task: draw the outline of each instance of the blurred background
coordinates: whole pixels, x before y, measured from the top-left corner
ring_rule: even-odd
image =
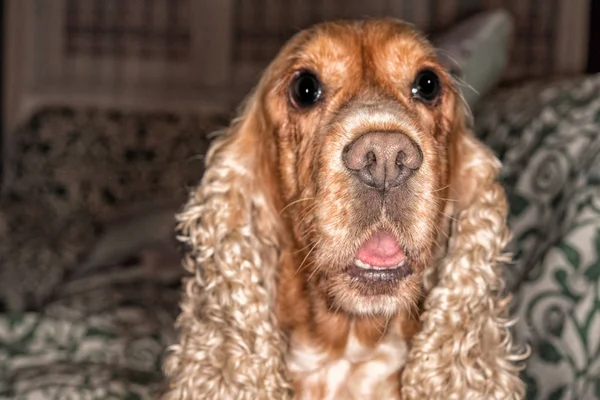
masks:
[[[226,125],[269,61],[292,34],[317,22],[340,18],[397,17],[413,23],[428,34],[442,61],[462,83],[461,88],[476,117],[475,132],[504,162],[502,180],[510,199],[515,262],[506,267],[508,289],[515,294],[513,312],[521,318],[514,331],[520,342],[531,344],[534,354],[523,376],[528,385],[528,399],[600,399],[600,74],[600,0],[9,0],[0,0],[1,67],[0,316],[0,398],[152,398],[164,385],[160,367],[165,348],[176,340],[174,328],[183,271],[174,234],[174,215],[203,174],[203,156],[211,141],[210,133]]]
[[[328,19],[389,16],[405,19],[433,36],[482,11],[504,8],[514,17],[515,30],[510,53],[510,63],[502,79],[508,81],[596,71],[599,67],[598,54],[598,24],[591,23],[598,11],[597,0],[426,0],[420,1],[400,0],[241,0],[204,1],[194,0],[35,0],[13,1],[3,0],[4,28],[3,44],[5,48],[3,81],[6,85],[4,98],[5,128],[11,129],[34,109],[51,104],[82,104],[124,106],[132,108],[197,107],[201,104],[210,108],[227,107],[239,100],[255,82],[258,74],[286,40],[300,29]]]

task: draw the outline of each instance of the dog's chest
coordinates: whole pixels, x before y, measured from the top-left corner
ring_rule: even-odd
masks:
[[[399,399],[399,372],[405,364],[408,350],[406,341],[402,335],[390,332],[375,346],[363,346],[354,335],[350,335],[344,352],[341,357],[334,358],[329,354],[314,347],[298,345],[292,347],[287,360],[288,368],[293,375],[296,385],[296,392],[295,399],[299,400],[310,399],[317,400],[392,399]]]

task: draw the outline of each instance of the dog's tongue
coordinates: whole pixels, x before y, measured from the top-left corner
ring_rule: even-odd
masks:
[[[374,235],[359,248],[356,254],[356,258],[362,262],[373,266],[382,268],[398,266],[405,258],[405,254],[394,236],[384,231],[379,231]]]

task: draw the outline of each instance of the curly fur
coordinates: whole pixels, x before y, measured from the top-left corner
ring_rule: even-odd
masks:
[[[170,390],[164,399],[186,399],[201,393],[203,398],[226,399],[283,399],[291,397],[290,387],[283,363],[283,356],[286,346],[282,335],[278,328],[273,309],[275,294],[275,277],[279,244],[277,232],[279,228],[273,204],[258,187],[262,184],[254,168],[257,160],[248,160],[247,164],[238,162],[247,149],[238,139],[252,137],[243,133],[256,131],[258,120],[242,117],[216,141],[207,154],[206,163],[211,167],[206,170],[202,185],[193,193],[184,210],[178,217],[181,240],[190,250],[185,259],[184,266],[194,277],[185,279],[182,311],[176,325],[181,329],[181,343],[173,348],[173,354],[166,362],[165,369],[170,378]],[[253,115],[253,102],[249,102],[245,115]]]
[[[315,348],[334,358],[337,344],[328,340],[342,332],[357,333],[359,317],[352,321],[341,314],[319,314],[325,319],[306,325],[306,315],[321,312],[317,302],[305,309],[301,300],[308,290],[317,299],[319,291],[313,286],[301,289],[289,283],[303,273],[302,268],[312,252],[298,243],[304,237],[306,220],[290,222],[281,211],[301,203],[303,193],[287,196],[293,186],[303,186],[295,180],[285,181],[289,143],[281,139],[274,144],[275,119],[282,114],[282,102],[272,101],[280,92],[282,67],[312,35],[329,40],[337,35],[360,32],[362,25],[340,24],[323,25],[320,30],[303,32],[287,46],[267,70],[239,117],[213,146],[207,157],[207,169],[201,185],[193,191],[179,218],[180,237],[188,249],[184,266],[193,276],[185,280],[181,314],[177,322],[181,341],[170,350],[164,368],[170,382],[163,399],[256,399],[325,398],[327,390],[299,394],[298,380],[314,379],[301,375],[290,376],[289,353],[301,349],[308,357]],[[498,262],[509,235],[505,224],[507,208],[504,192],[496,180],[499,163],[487,148],[477,141],[467,128],[458,96],[448,96],[438,125],[447,132],[449,147],[445,165],[424,171],[432,179],[448,175],[448,186],[443,226],[449,225],[450,238],[438,248],[436,267],[424,270],[426,294],[418,328],[410,321],[416,308],[409,306],[419,292],[418,283],[406,284],[400,306],[407,305],[407,311],[395,323],[384,314],[383,325],[374,324],[375,330],[362,326],[362,333],[384,346],[410,346],[403,371],[404,349],[398,354],[400,380],[393,374],[392,381],[401,382],[400,393],[385,398],[420,399],[516,399],[524,396],[524,385],[518,377],[520,354],[513,348],[508,317],[508,299],[503,297],[503,281]],[[394,22],[373,22],[370,28],[374,38],[379,38],[392,28],[406,36],[409,48],[416,54],[427,45],[412,29]],[[328,398],[351,398],[353,379],[347,378],[347,385]],[[342,350],[347,356],[350,347],[363,349],[353,344],[354,336],[344,336]],[[344,124],[344,113],[337,112],[326,128]],[[331,373],[348,370],[343,359],[332,366]],[[313,204],[300,209],[299,215],[315,215]],[[381,392],[371,392],[366,398],[381,398]],[[386,389],[398,391],[398,385],[388,382]],[[431,201],[431,207],[441,207],[438,199]],[[424,225],[423,229],[436,233],[432,226]],[[424,139],[423,146],[436,146]],[[327,41],[327,52],[335,48]],[[328,140],[337,140],[332,133]]]
[[[509,329],[512,324],[508,317],[508,305],[511,298],[503,297],[504,283],[498,262],[507,260],[500,254],[510,238],[506,224],[507,206],[504,190],[496,180],[500,164],[490,151],[472,137],[464,136],[462,142],[458,144],[462,152],[462,168],[457,171],[457,176],[469,177],[473,185],[468,204],[460,205],[453,226],[446,255],[425,280],[428,292],[421,318],[422,324],[421,330],[413,337],[408,361],[402,377],[403,399],[521,399],[524,395],[524,386],[518,375],[520,368],[515,362],[523,360],[523,355],[515,351]]]

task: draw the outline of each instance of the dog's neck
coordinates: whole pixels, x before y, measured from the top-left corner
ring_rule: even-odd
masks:
[[[282,255],[276,312],[280,326],[289,339],[289,348],[286,357],[287,365],[293,379],[296,392],[296,399],[377,399],[381,398],[392,399],[399,397],[399,376],[405,363],[410,339],[418,330],[418,312],[399,314],[389,317],[378,316],[368,317],[355,316],[333,309],[319,289],[308,277],[310,272],[298,270],[298,253],[295,258],[292,251]]]

